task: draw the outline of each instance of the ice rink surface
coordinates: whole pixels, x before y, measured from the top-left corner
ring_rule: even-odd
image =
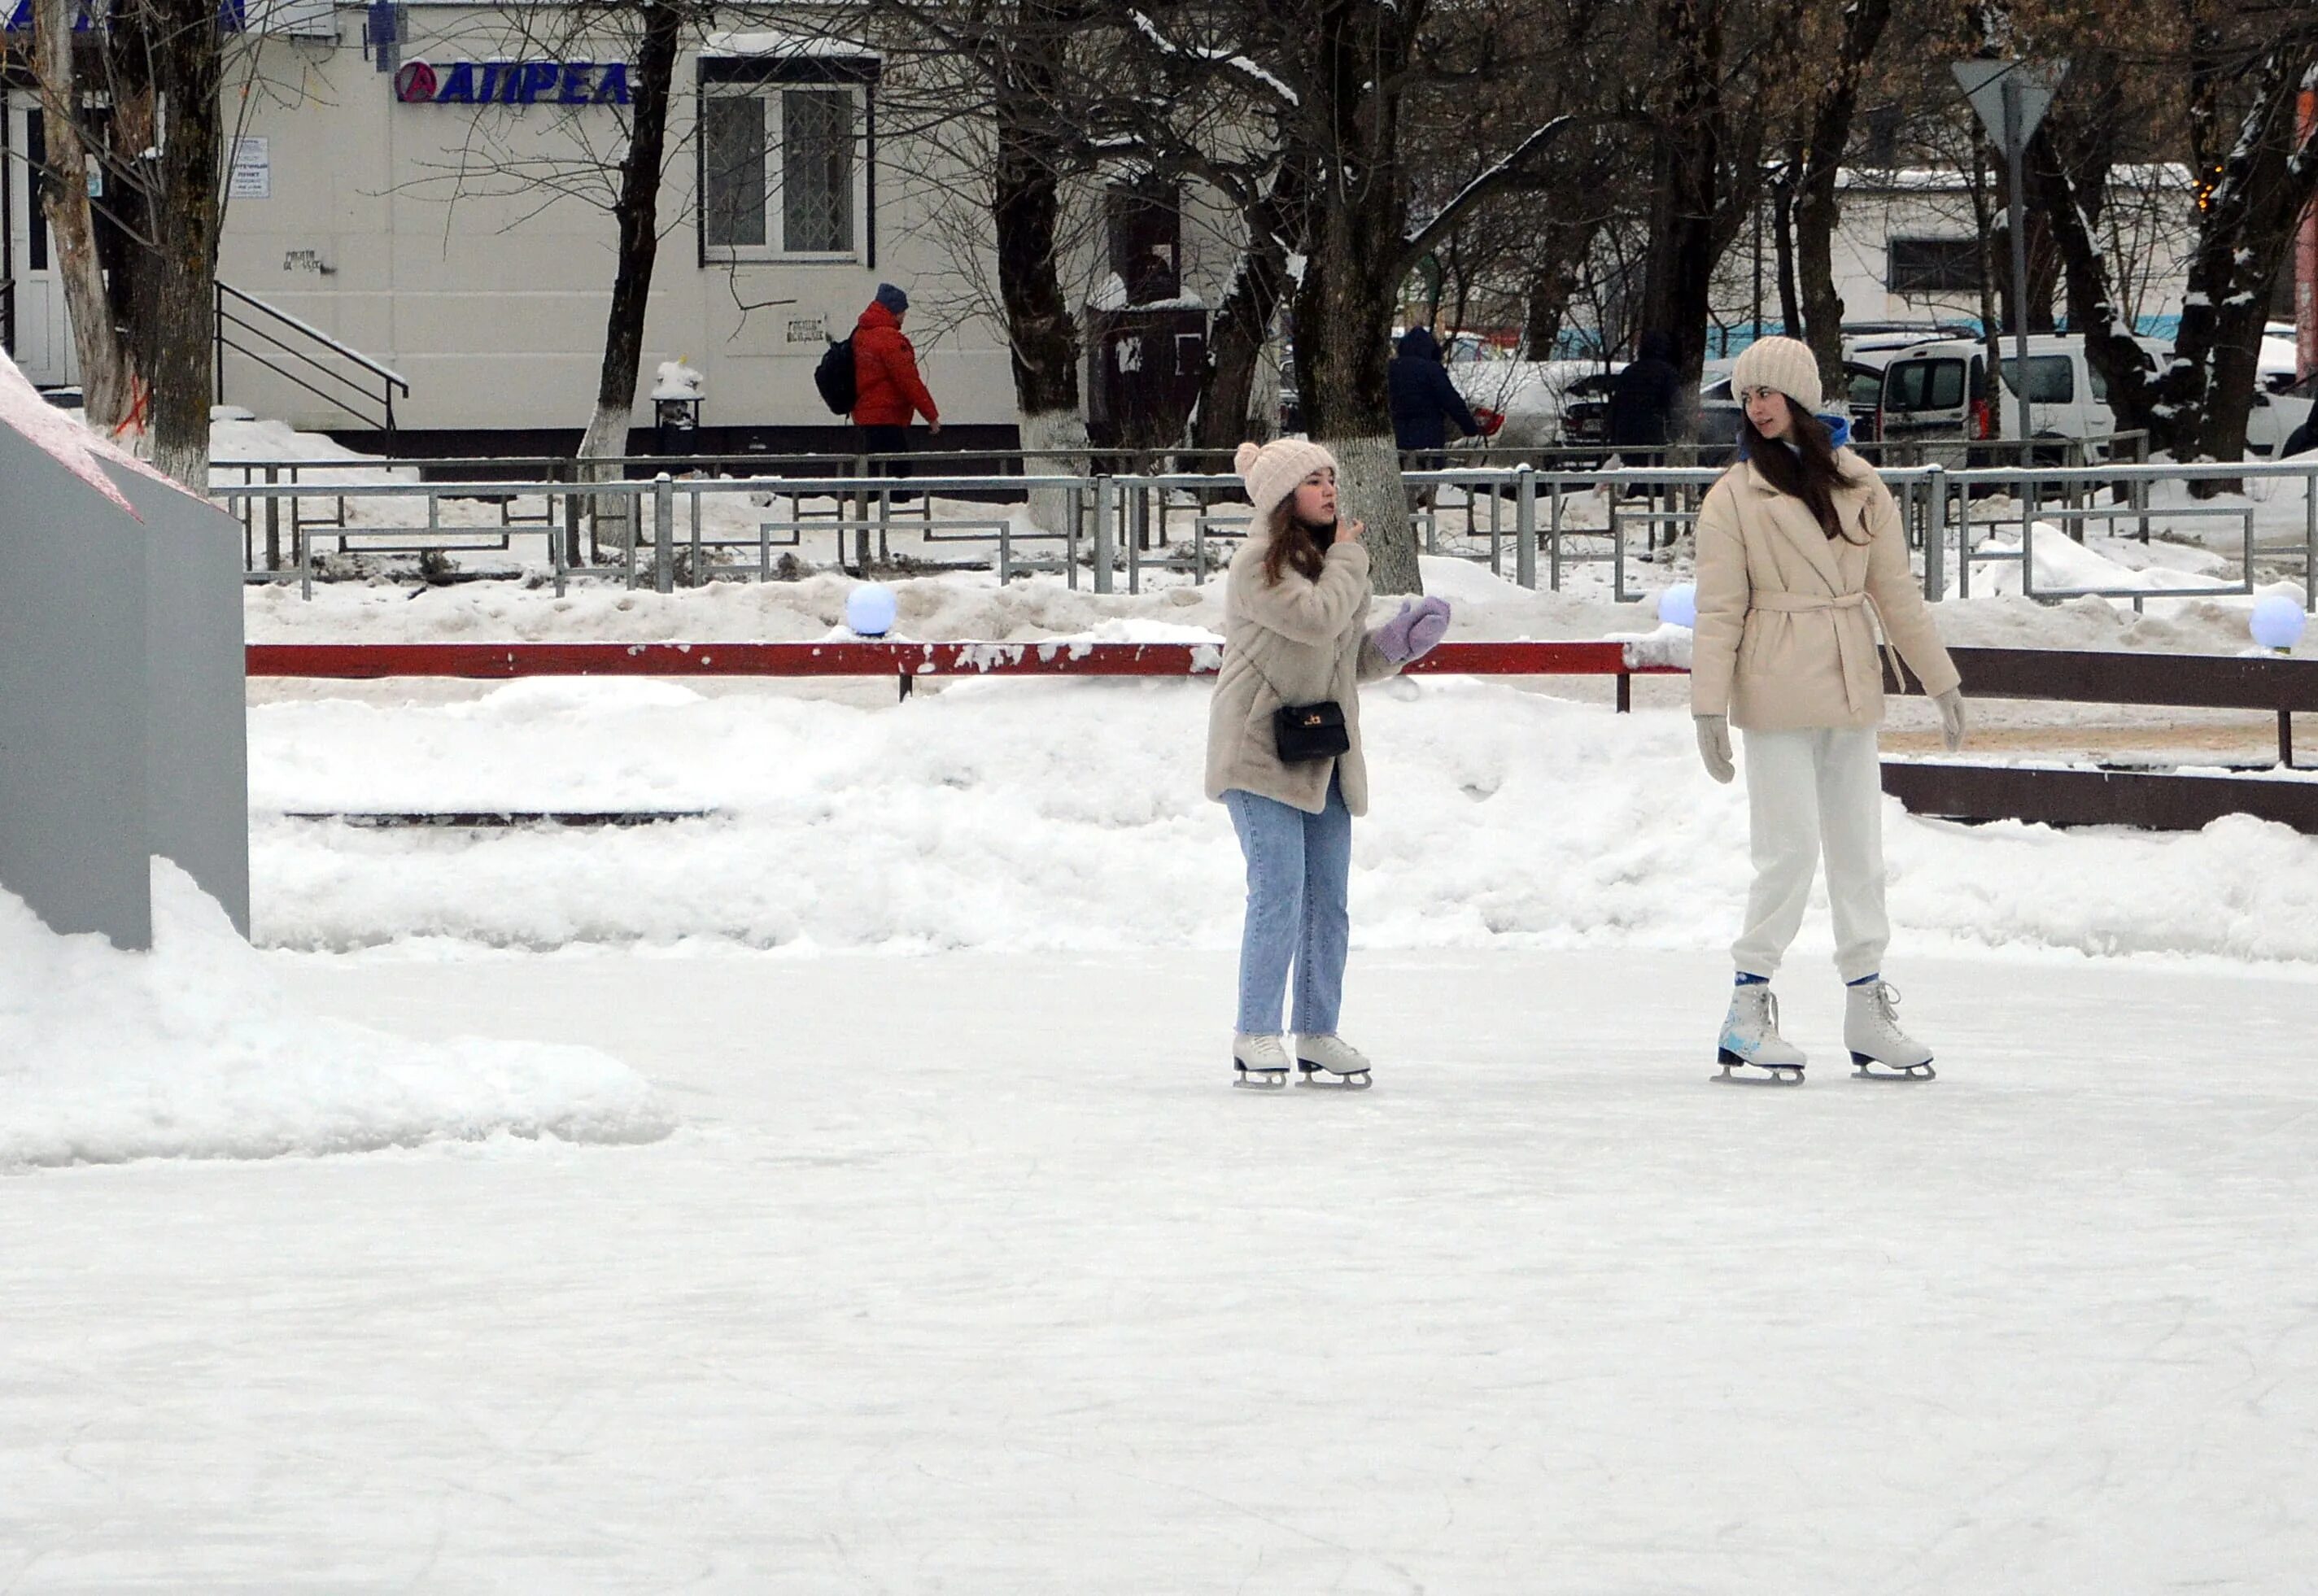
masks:
[[[70,1168],[0,1181],[0,1591],[1029,1592],[2282,1592],[2309,1589],[2318,1538],[2318,989],[2307,973],[2041,955],[1906,958],[1890,970],[1943,1072],[1928,1088],[1857,1083],[1837,1063],[1840,993],[1816,957],[1781,978],[1790,1034],[1816,1061],[1800,1090],[1709,1085],[1723,961],[1670,952],[1355,952],[1346,1031],[1379,1060],[1372,1092],[1237,1092],[1225,1083],[1229,956],[483,955],[438,963],[272,955],[292,984],[329,1012],[418,1036],[467,1033],[597,1044],[651,1077],[685,1118],[668,1141],[617,1149],[501,1139],[345,1157]]]

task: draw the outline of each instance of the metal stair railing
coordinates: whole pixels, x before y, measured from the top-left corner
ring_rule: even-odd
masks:
[[[315,327],[220,280],[215,284],[216,403],[226,403],[225,354],[229,351],[241,355],[301,390],[380,429],[391,444],[396,434],[396,390],[407,400],[412,385],[401,375]],[[319,349],[364,373],[359,379],[318,357],[300,344]]]

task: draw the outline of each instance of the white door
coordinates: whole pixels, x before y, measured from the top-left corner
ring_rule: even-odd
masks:
[[[10,352],[22,370],[37,386],[70,386],[77,381],[77,368],[63,292],[45,217],[41,214],[32,169],[46,149],[43,114],[29,94],[16,91],[8,96],[6,124],[8,263],[13,284],[13,346]]]

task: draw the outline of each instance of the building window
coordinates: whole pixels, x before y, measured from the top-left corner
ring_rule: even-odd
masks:
[[[701,135],[703,247],[712,259],[852,259],[862,254],[859,219],[867,202],[863,190],[868,161],[859,89],[852,85],[711,85],[703,97]]]
[[[1900,294],[1930,294],[1975,291],[1981,284],[1980,251],[1974,238],[1893,238],[1889,240],[1888,291]]]

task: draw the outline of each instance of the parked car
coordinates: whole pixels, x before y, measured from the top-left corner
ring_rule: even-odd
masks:
[[[1470,406],[1504,416],[1504,427],[1489,441],[1496,447],[1513,449],[1548,449],[1570,444],[1582,447],[1597,445],[1606,435],[1606,399],[1609,378],[1623,367],[1576,359],[1540,362],[1485,360],[1452,363],[1449,368],[1452,383]],[[1575,419],[1577,436],[1571,435],[1573,408],[1595,408]]]
[[[1880,436],[1886,442],[1924,441],[1945,464],[1993,464],[2013,453],[1972,449],[1972,444],[2020,437],[2019,406],[2013,399],[2011,340],[1999,370],[2006,392],[2000,405],[1988,388],[1985,345],[1973,338],[1926,344],[1902,351],[1886,367],[1881,395]],[[2062,334],[2030,336],[2026,369],[2029,439],[2052,439],[2052,446],[2030,451],[2038,463],[2059,463],[2065,458],[2067,439],[2085,442],[2092,459],[2107,458],[2106,440],[2117,428],[2104,378],[2088,361],[2083,339]],[[2310,414],[2310,396],[2257,390],[2249,417],[2246,448],[2251,457],[2275,457]],[[2143,339],[2153,358],[2164,358],[2170,349],[2159,340]]]
[[[2083,339],[2056,334],[2029,336],[2026,369],[2026,426],[2023,428],[2009,338],[1999,372],[2006,393],[1999,398],[1990,390],[1985,345],[1978,339],[1958,338],[1922,344],[1896,353],[1885,368],[1879,396],[1878,437],[1886,444],[1922,443],[1934,459],[1951,465],[1998,463],[2016,452],[1971,448],[1972,444],[2020,439],[2050,439],[2050,448],[2031,450],[2040,463],[2059,463],[2066,457],[2069,440],[2085,442],[2094,458],[2105,458],[2116,425],[2103,381],[2085,358]]]
[[[2314,401],[2318,401],[2318,373],[2288,388],[2283,397],[2299,401],[2302,408],[2302,419],[2282,446],[2280,457],[2290,457],[2318,449],[2318,409],[2314,409]]]
[[[2298,435],[2305,440],[2302,447],[2306,449],[2314,407],[2314,385],[2318,385],[2318,377],[2276,390],[2258,390],[2247,420],[2247,447],[2249,454],[2263,458],[2282,458],[2298,452],[2292,442]]]
[[[1567,449],[1606,450],[1608,445],[1610,401],[1615,383],[1616,370],[1595,372],[1570,384],[1565,391],[1560,443]]]

